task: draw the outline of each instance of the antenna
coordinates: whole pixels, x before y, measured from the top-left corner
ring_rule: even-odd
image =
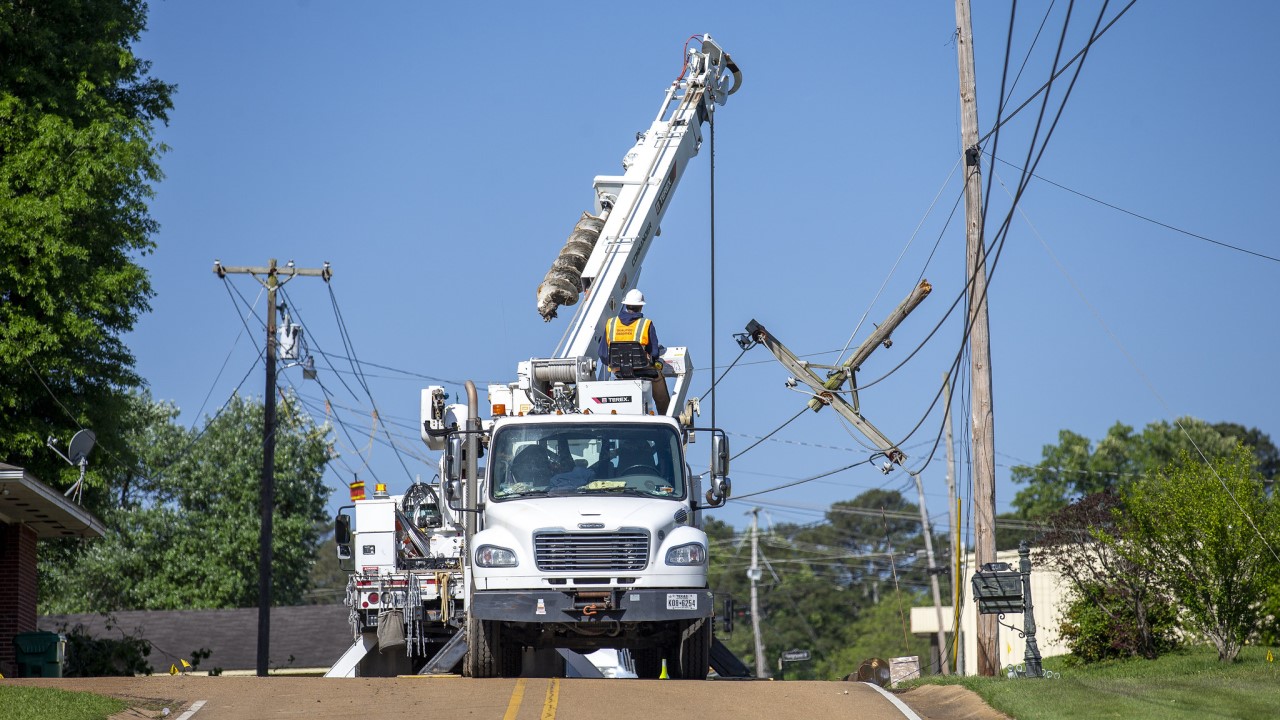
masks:
[[[51,436],[47,438],[46,445],[71,465],[79,468],[80,473],[77,481],[64,494],[78,504],[81,502],[83,483],[87,468],[87,458],[96,443],[96,435],[92,430],[82,429],[73,436],[66,455],[56,447],[57,440]]]

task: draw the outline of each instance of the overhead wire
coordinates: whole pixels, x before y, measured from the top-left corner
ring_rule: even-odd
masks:
[[[1280,262],[1280,257],[1274,256],[1214,239],[1161,221],[1119,206],[1083,192],[1074,189],[1034,173],[1028,173],[1031,177],[1095,203],[1152,224],[1192,238],[1200,240],[1228,249],[1274,262]],[[1020,171],[1024,169],[1015,164],[987,153],[994,160]]]
[[[1000,88],[998,98],[995,128],[1002,126],[1001,117],[1007,101],[1006,87],[1015,21],[1017,5],[1017,1],[1013,0],[1011,4],[1005,48]],[[990,203],[982,203],[980,227],[985,228]],[[993,155],[998,147],[1000,134],[997,130],[991,137]],[[983,196],[985,198],[989,197],[993,177],[988,177],[986,189]]]
[[[808,409],[807,405],[789,419],[745,449],[732,456],[730,459],[733,460],[748,452],[781,430],[804,414],[805,410]]]
[[[242,316],[242,329],[233,341],[223,362],[199,408],[193,416],[192,429],[201,416],[232,356],[241,338],[250,333],[247,323]],[[235,306],[235,299],[228,289],[228,296]],[[256,308],[256,303],[261,297],[261,288],[259,294],[252,305]],[[226,284],[226,278],[224,277],[224,288]],[[237,305],[237,315],[239,309]]]
[[[335,316],[338,322],[339,332],[343,342],[344,348],[350,357],[353,370],[358,370],[360,366],[355,353],[354,345],[351,339],[331,284],[327,288]],[[393,453],[396,457],[410,482],[414,479],[413,473],[410,472],[398,447],[392,442]],[[360,382],[376,414],[378,412],[377,405],[367,381],[362,374],[357,374]],[[390,434],[383,428],[390,442]]]
[[[831,470],[798,480],[781,485],[749,493],[737,495],[730,498],[729,502],[740,501],[746,498],[777,491],[802,484],[810,482],[833,475],[870,462],[869,460],[862,460]]]
[[[1104,28],[1092,34],[1089,40],[1081,50],[1059,69],[1055,62],[1054,70],[1049,80],[1032,94],[1020,105],[1013,111],[1007,115],[999,125],[993,127],[984,135],[978,139],[977,144],[980,145],[994,133],[998,132],[1000,128],[1018,114],[1037,97],[1047,89],[1051,87],[1053,82],[1076,62],[1086,56],[1091,47],[1138,1],[1131,0]]]

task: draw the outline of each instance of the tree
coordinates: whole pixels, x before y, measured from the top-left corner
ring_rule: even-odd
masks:
[[[259,483],[262,461],[263,405],[236,396],[198,432],[175,426],[176,408],[136,395],[134,414],[151,418],[153,422],[126,437],[151,470],[145,474],[122,473],[111,481],[112,493],[123,501],[102,514],[109,531],[103,540],[42,556],[41,612],[105,612],[117,610],[255,607],[257,603],[259,516]],[[273,605],[301,604],[310,586],[309,576],[328,523],[326,508],[329,491],[321,477],[328,458],[328,427],[318,427],[289,395],[277,415],[275,467],[276,504],[273,519]]]
[[[1152,569],[1135,563],[1108,543],[1100,540],[1105,534],[1115,535],[1123,516],[1118,494],[1103,491],[1091,494],[1052,514],[1047,521],[1049,528],[1040,539],[1035,554],[1035,564],[1055,570],[1066,582],[1072,597],[1059,630],[1075,657],[1084,662],[1136,656],[1152,659],[1175,646],[1176,611]]]
[[[1017,492],[1011,503],[1018,517],[1024,519],[1041,519],[1077,500],[1090,494],[1121,489],[1134,480],[1154,473],[1173,462],[1185,451],[1213,458],[1232,453],[1238,436],[1255,447],[1274,449],[1268,436],[1255,429],[1245,430],[1241,426],[1225,423],[1214,426],[1195,418],[1183,417],[1173,423],[1162,421],[1150,423],[1137,435],[1131,426],[1117,422],[1094,447],[1087,438],[1069,430],[1060,431],[1058,444],[1043,447],[1041,462],[1034,466],[1016,466],[1010,471],[1013,482],[1028,485]]]
[[[1280,516],[1277,501],[1264,495],[1256,470],[1256,457],[1250,449],[1238,444],[1235,451],[1206,463],[1199,457],[1184,452],[1178,462],[1159,472],[1138,479],[1124,491],[1123,525],[1116,535],[1099,534],[1119,553],[1156,574],[1183,609],[1190,623],[1214,643],[1221,661],[1233,661],[1247,637],[1259,628],[1264,599],[1280,573],[1280,530],[1276,529]]]
[[[121,339],[148,305],[152,291],[147,273],[135,260],[151,250],[156,225],[147,208],[153,184],[162,177],[157,158],[164,148],[154,140],[153,124],[166,121],[174,87],[149,77],[149,63],[134,56],[131,47],[145,28],[146,4],[138,0],[5,0],[0,3],[0,378],[0,460],[24,466],[46,481],[75,478],[75,472],[43,447],[49,434],[66,440],[78,426],[93,427],[102,445],[88,483],[102,482],[97,469],[123,455],[120,420],[129,402],[128,391],[141,383],[133,368],[134,358]]]

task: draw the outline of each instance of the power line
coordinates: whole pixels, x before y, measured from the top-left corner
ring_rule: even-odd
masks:
[[[789,419],[745,449],[732,456],[731,460],[736,459],[757,446],[800,417],[808,407],[806,406]]]
[[[746,498],[768,493],[802,484],[823,478],[850,469],[859,465],[866,464],[870,462],[869,460],[862,460],[848,465],[805,478],[774,487],[745,494],[733,496],[730,501],[740,501]]]
[[[1052,83],[1078,60],[1085,56],[1094,43],[1098,40],[1135,4],[1137,0],[1131,0],[1102,30],[1091,35],[1090,39],[1081,50],[1059,69],[1055,66],[1055,71],[1047,82],[1033,93],[998,125],[994,126],[987,134],[978,139],[977,144],[980,145],[994,133],[997,133],[1002,126],[1014,117],[1044,91],[1052,86]],[[1103,4],[1103,13],[1106,8],[1106,3]]]
[[[1221,241],[1187,230],[1178,227],[1127,209],[1056,182],[1034,173],[1027,173],[1032,177],[1065,191],[1103,206],[1166,229],[1228,249],[1274,262],[1280,262],[1280,258]],[[1012,163],[988,153],[994,160],[1025,173],[1025,170]]]

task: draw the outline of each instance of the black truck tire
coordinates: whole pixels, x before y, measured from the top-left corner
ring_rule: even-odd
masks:
[[[463,676],[476,678],[515,677],[521,675],[522,647],[504,638],[500,621],[488,621],[469,618],[466,627],[468,646],[468,651],[463,661]]]
[[[668,670],[673,679],[705,680],[709,674],[713,627],[710,619],[704,618],[690,621],[681,629],[682,640],[678,647],[679,664],[675,672],[671,672],[670,661]]]

